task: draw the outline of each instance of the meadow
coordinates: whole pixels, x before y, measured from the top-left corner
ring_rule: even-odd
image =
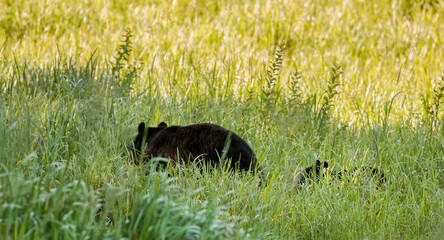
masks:
[[[444,115],[444,1],[435,0],[363,1],[211,0],[195,1],[173,0],[160,1],[22,0],[0,0],[0,239],[440,239],[444,234]],[[249,174],[233,173],[220,169],[202,172],[195,166],[172,166],[169,170],[153,171],[150,164],[136,165],[128,163],[129,145],[141,121],[152,127],[163,121],[172,126],[208,122],[220,125],[235,132],[250,144],[264,170],[264,186],[258,186],[256,177]],[[338,170],[362,166],[376,167],[385,173],[388,182],[379,185],[371,179],[358,176],[350,181],[339,181],[327,178],[295,189],[295,175],[317,160],[328,161],[331,168]]]

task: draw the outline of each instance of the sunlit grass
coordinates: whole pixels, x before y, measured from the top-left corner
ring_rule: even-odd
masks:
[[[0,235],[10,239],[50,238],[55,239],[228,239],[388,239],[437,238],[443,225],[444,137],[442,116],[443,52],[444,3],[440,1],[316,1],[306,2],[284,1],[68,1],[18,1],[0,1],[0,140]],[[141,121],[153,126],[164,120],[168,125],[212,122],[234,131],[252,146],[265,173],[265,184],[258,188],[255,176],[216,170],[202,173],[193,166],[175,166],[169,173],[148,171],[149,166],[135,166],[126,161],[129,142]],[[370,166],[383,170],[389,180],[380,187],[368,179],[346,182],[325,180],[295,190],[294,175],[301,169],[317,160],[328,161],[334,169]]]

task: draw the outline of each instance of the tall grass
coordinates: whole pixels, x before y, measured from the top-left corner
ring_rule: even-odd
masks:
[[[249,239],[326,239],[351,238],[386,239],[439,238],[443,228],[444,140],[442,105],[444,100],[442,31],[444,3],[437,1],[350,1],[346,2],[324,1],[301,2],[285,1],[171,1],[163,2],[49,1],[18,1],[0,3],[0,170],[0,235],[7,239]],[[264,186],[258,188],[253,175],[220,171],[202,172],[194,166],[175,166],[170,173],[150,171],[150,166],[135,166],[127,162],[128,145],[141,120],[152,126],[164,121],[169,125],[211,122],[235,131],[253,147],[266,174]],[[343,183],[327,179],[295,189],[293,176],[302,168],[318,160],[328,161],[335,170],[364,166],[377,167],[386,174],[388,182],[380,186],[365,178]]]

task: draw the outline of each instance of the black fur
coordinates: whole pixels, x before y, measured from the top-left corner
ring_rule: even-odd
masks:
[[[299,176],[297,176],[296,183],[297,187],[298,187],[303,184],[308,180],[306,179],[318,179],[323,176],[321,176],[321,170],[325,169],[323,168],[328,168],[328,163],[326,162],[321,162],[318,160],[316,160],[314,167],[314,175],[313,172],[313,166],[307,167],[303,172],[299,173]]]
[[[134,138],[129,159],[136,164],[148,162],[154,157],[164,157],[176,162],[180,161],[186,164],[190,162],[195,162],[203,159],[207,166],[212,166],[219,165],[222,157],[225,156],[225,160],[231,160],[231,165],[227,166],[231,169],[237,169],[255,172],[257,163],[255,154],[248,144],[244,140],[234,133],[220,126],[207,123],[184,126],[172,126],[168,127],[163,121],[156,127],[149,127],[146,129],[143,122],[139,124],[138,133]],[[145,140],[142,157],[142,145]],[[146,131],[146,140],[143,139]]]
[[[377,168],[369,167],[360,167],[362,168],[355,167],[353,170],[349,171],[345,170],[341,172],[338,173],[337,176],[338,179],[341,180],[344,178],[342,177],[348,174],[348,173],[353,174],[354,174],[359,171],[361,171],[366,174],[370,173],[370,176],[378,180],[379,180],[380,183],[382,183],[386,182],[386,178],[384,173],[378,169]]]
[[[344,170],[337,173],[334,171],[329,171],[331,177],[343,180],[347,175],[351,174],[355,174],[358,172],[362,172],[366,174],[370,174],[371,177],[379,181],[378,183],[381,184],[387,181],[385,174],[377,168],[367,167],[360,167],[362,168],[355,167],[353,170],[349,171]],[[313,173],[313,166],[307,167],[305,170],[298,174],[296,178],[295,184],[297,189],[309,179],[321,179],[323,176],[322,170],[328,168],[328,162],[320,162],[318,159],[315,164],[315,176]]]

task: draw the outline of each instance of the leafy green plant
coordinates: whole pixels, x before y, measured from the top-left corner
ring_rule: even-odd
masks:
[[[302,101],[302,94],[300,88],[300,82],[302,78],[302,73],[297,70],[296,70],[292,76],[291,74],[289,85],[290,83],[289,101],[290,99],[291,104],[296,105],[300,104]]]
[[[270,107],[278,101],[280,89],[279,91],[279,76],[282,68],[282,64],[283,60],[282,58],[285,50],[285,43],[279,45],[276,49],[274,56],[270,61],[267,68],[265,80],[264,85],[261,91],[261,98],[265,103],[266,107]]]
[[[130,62],[130,56],[133,49],[133,45],[132,41],[133,35],[129,28],[125,30],[125,31],[122,37],[121,43],[115,51],[114,61],[111,66],[111,75],[115,76],[117,85],[121,92],[128,94],[133,88],[134,83],[138,76],[138,72],[140,67],[134,62]]]
[[[423,95],[422,101],[424,113],[424,120],[427,124],[428,122],[432,128],[435,128],[437,123],[440,116],[440,109],[442,101],[444,98],[444,76],[441,76],[441,77],[435,89],[433,89],[433,95],[431,100],[427,100]]]
[[[129,65],[129,60],[132,49],[132,41],[133,35],[130,29],[126,29],[125,32],[122,37],[122,41],[121,43],[115,51],[116,51],[114,59],[114,61],[112,64],[112,74],[115,75],[119,75],[121,70],[125,67]]]
[[[314,125],[314,129],[319,136],[324,136],[326,132],[325,132],[329,122],[331,118],[331,113],[333,106],[334,108],[334,103],[333,99],[338,93],[336,89],[339,85],[339,78],[342,73],[340,65],[335,65],[331,67],[331,74],[330,78],[328,82],[327,88],[320,97],[320,101],[318,102],[316,94],[313,95],[312,100],[312,121]]]

